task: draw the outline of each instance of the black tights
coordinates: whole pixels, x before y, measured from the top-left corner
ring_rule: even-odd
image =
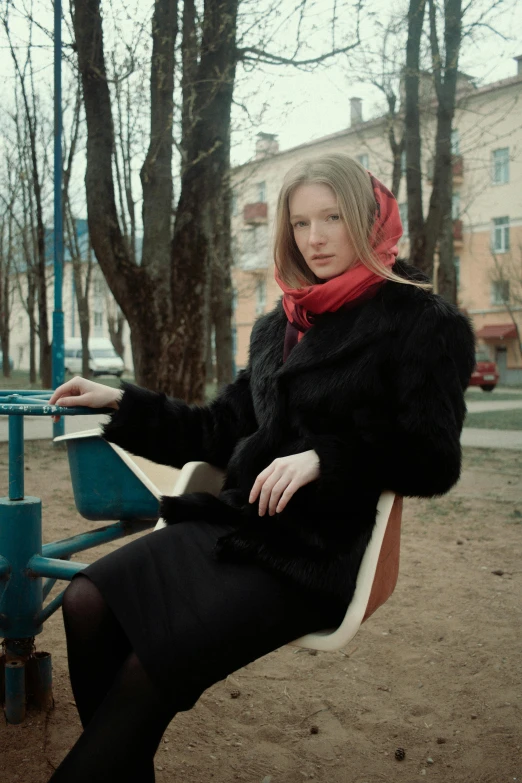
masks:
[[[163,734],[175,714],[172,704],[167,703],[147,675],[116,618],[93,583],[87,577],[77,576],[66,590],[63,607],[71,685],[84,731],[77,742],[50,779],[49,783],[112,783],[116,780],[124,780],[128,783],[153,783],[155,779],[153,759]]]

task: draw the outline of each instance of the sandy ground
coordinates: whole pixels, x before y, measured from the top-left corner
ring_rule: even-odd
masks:
[[[521,651],[522,647],[522,562],[519,554],[522,535],[522,452],[466,449],[463,479],[447,497],[428,501],[408,500],[405,504],[401,573],[394,597],[368,621],[344,651],[314,654],[290,646],[272,653],[207,691],[192,711],[178,715],[169,728],[156,757],[157,783],[228,783],[238,780],[250,783],[301,783],[304,779],[336,783],[413,783],[418,780],[452,783],[503,783],[522,780]],[[81,732],[68,680],[63,625],[60,611],[49,620],[37,641],[38,649],[53,652],[55,709],[48,713],[29,712],[25,724],[16,727],[0,723],[0,780],[4,783],[44,783]],[[44,440],[26,445],[26,492],[43,498],[45,542],[90,529],[74,509],[65,453]],[[7,444],[0,444],[0,494],[7,494]],[[75,556],[88,562],[122,542]],[[394,750],[404,748],[405,759],[397,762]]]

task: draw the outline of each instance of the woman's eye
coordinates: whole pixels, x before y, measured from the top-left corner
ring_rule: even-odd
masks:
[[[329,215],[329,219],[336,221],[340,220],[340,216],[337,214],[331,214],[333,215]]]
[[[304,221],[296,221],[294,224],[294,228],[298,228],[302,227],[306,225],[306,222]]]

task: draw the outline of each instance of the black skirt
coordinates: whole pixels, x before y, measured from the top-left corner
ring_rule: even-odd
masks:
[[[212,554],[217,538],[233,529],[230,525],[199,522],[184,522],[153,532],[125,545],[97,561],[82,572],[97,586],[130,640],[131,645],[151,679],[173,699],[177,711],[191,709],[205,689],[247,664],[306,633],[338,626],[346,610],[346,603],[299,587],[290,580],[257,564],[243,564],[217,560]]]

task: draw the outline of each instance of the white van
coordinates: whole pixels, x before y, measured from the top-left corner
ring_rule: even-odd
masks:
[[[114,375],[121,378],[125,368],[123,360],[118,356],[109,338],[91,338],[89,341],[89,367],[93,377],[104,375]],[[66,338],[64,345],[64,359],[65,371],[71,374],[77,374],[82,372],[82,353],[81,338]]]

